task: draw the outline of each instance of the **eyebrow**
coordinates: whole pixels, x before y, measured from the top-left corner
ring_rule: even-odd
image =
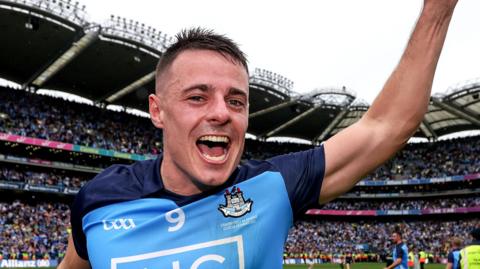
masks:
[[[195,84],[181,91],[184,93],[187,93],[192,91],[195,90],[199,90],[203,92],[206,92],[214,88],[210,85],[206,84]],[[229,89],[228,94],[231,95],[239,95],[245,97],[247,100],[248,98],[247,93],[243,90],[236,88],[233,87]]]
[[[246,92],[242,90],[235,88],[230,88],[229,91],[229,95],[238,95],[242,96],[246,99],[248,100],[248,97]]]
[[[199,90],[203,92],[207,92],[208,90],[212,89],[212,87],[206,84],[195,84],[187,88],[182,90],[183,93],[187,93],[194,90]]]

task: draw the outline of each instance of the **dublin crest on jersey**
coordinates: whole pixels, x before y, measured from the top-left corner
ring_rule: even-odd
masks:
[[[229,191],[227,188],[224,195],[226,201],[225,205],[220,204],[218,210],[226,217],[240,217],[251,211],[253,203],[252,199],[245,200],[243,193],[240,189],[235,186]]]

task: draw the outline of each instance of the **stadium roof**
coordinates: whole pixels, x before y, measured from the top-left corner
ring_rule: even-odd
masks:
[[[101,105],[114,104],[147,111],[147,96],[154,90],[154,70],[159,57],[172,40],[166,34],[138,22],[113,16],[102,25],[87,22],[84,7],[67,0],[0,0],[0,31],[2,35],[0,46],[0,77],[21,84],[25,88],[42,88],[63,91],[87,98]],[[306,94],[299,94],[292,91],[293,82],[282,76],[266,70],[255,69],[250,78],[250,122],[248,132],[261,138],[278,137],[294,137],[319,142],[324,140],[357,121],[369,107],[368,103],[357,98],[354,92],[345,87],[316,89]],[[427,114],[415,136],[433,139],[454,132],[480,129],[480,80],[474,80],[457,85],[447,90],[445,94],[432,97]]]

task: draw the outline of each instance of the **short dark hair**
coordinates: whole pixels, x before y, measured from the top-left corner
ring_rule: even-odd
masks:
[[[394,227],[392,234],[394,233],[397,234],[400,238],[404,238],[402,236],[402,234],[401,230],[399,226],[395,226],[397,227]]]
[[[188,50],[209,50],[217,52],[237,63],[242,65],[248,73],[248,67],[246,55],[240,50],[238,45],[231,39],[223,35],[217,34],[212,30],[197,27],[197,28],[184,29],[175,36],[176,40],[171,46],[170,45],[160,58],[156,68],[156,76],[157,76],[167,69],[167,68],[176,58],[181,52]]]

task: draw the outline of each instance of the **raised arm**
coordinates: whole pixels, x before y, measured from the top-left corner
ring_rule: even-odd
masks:
[[[421,14],[400,61],[370,108],[358,122],[340,132],[329,139],[324,144],[325,148],[326,170],[319,200],[321,204],[330,201],[352,188],[358,181],[363,176],[384,162],[403,146],[418,128],[427,110],[436,66],[442,49],[449,25],[457,0],[425,0]]]

